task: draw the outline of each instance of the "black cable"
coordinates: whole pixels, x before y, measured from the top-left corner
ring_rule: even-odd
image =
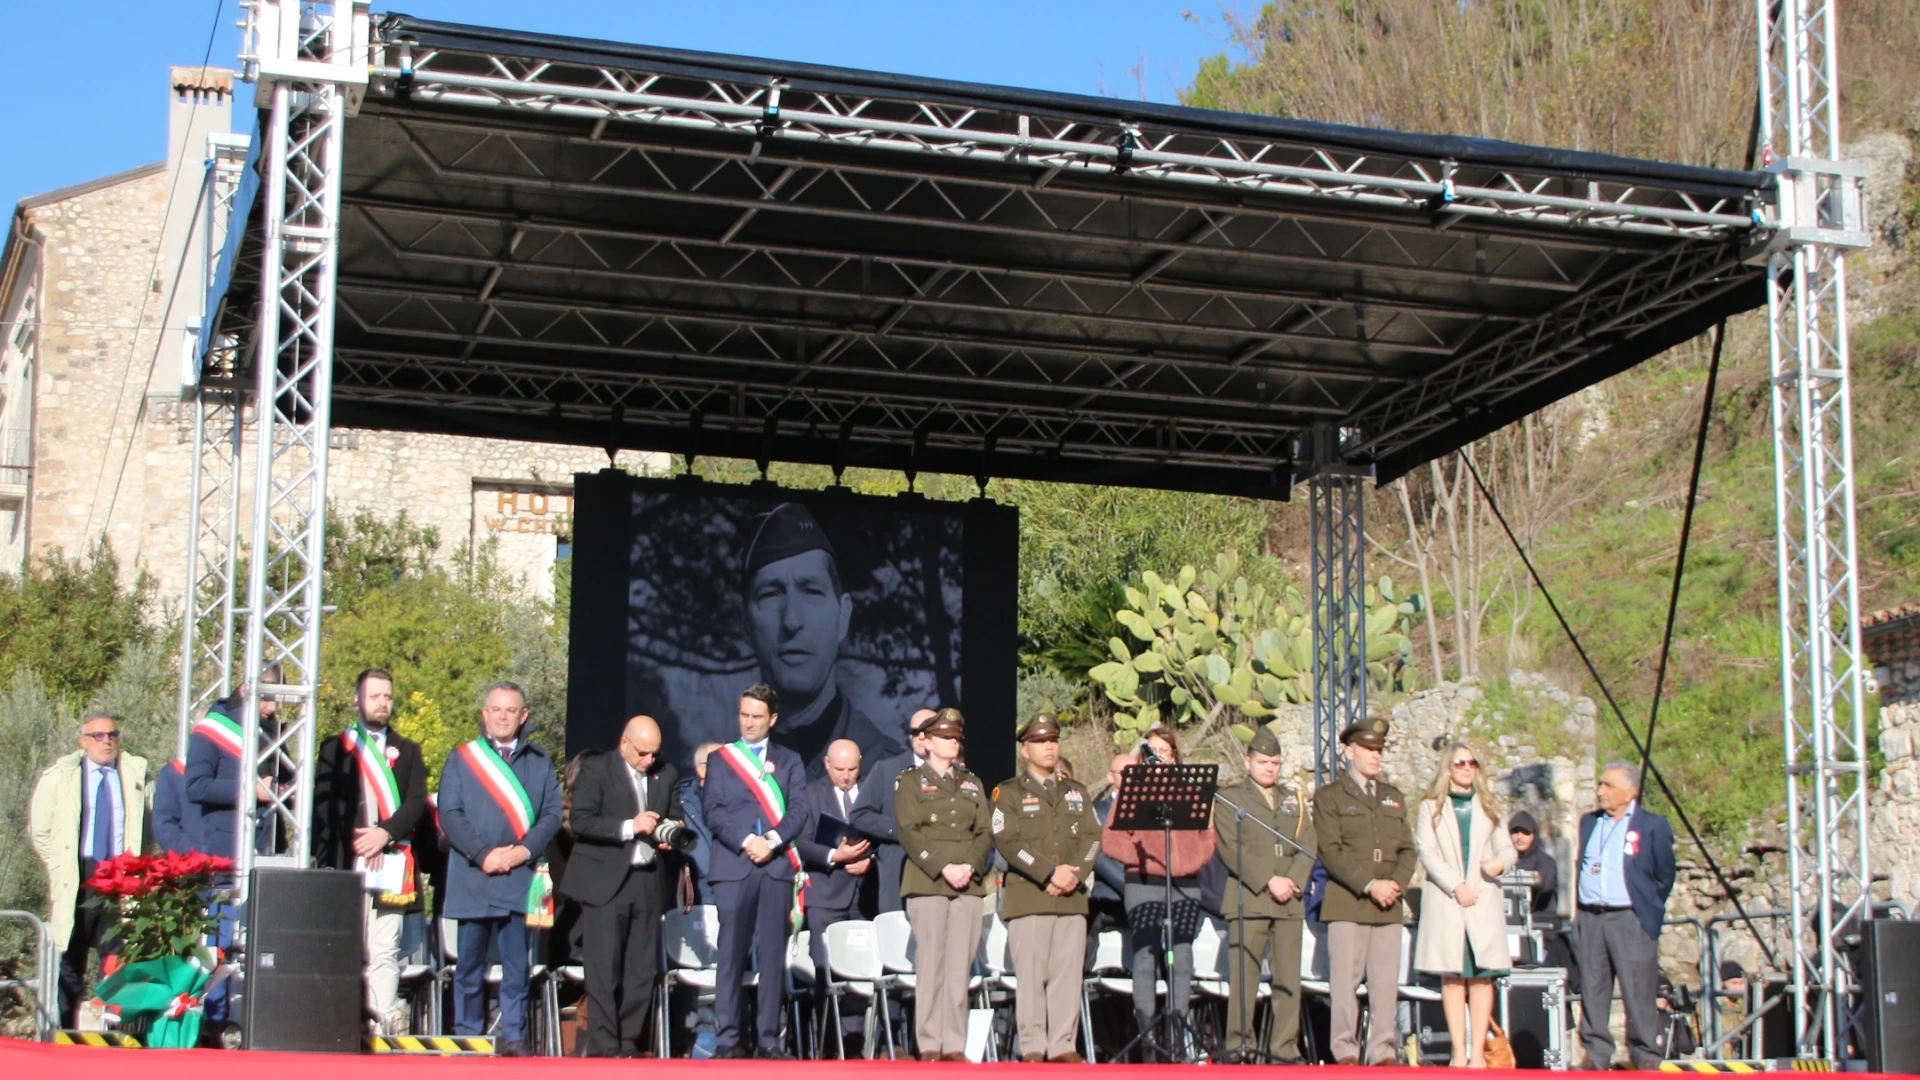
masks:
[[[1723,319],[1716,331],[1694,451],[1691,474],[1681,529],[1650,711],[1648,728],[1641,760],[1643,774],[1649,767],[1674,633],[1685,563],[1691,535],[1725,336],[1726,325]]]
[[[144,392],[127,435],[127,442],[103,523],[103,538],[110,532],[112,514],[125,477],[138,425],[145,414],[144,389],[150,385],[166,340],[166,327],[155,328],[158,336],[146,376],[139,385]],[[83,535],[90,533],[98,493],[110,454],[112,432],[116,429],[127,381],[137,348],[151,290],[142,290],[142,305],[135,320],[129,352],[122,376],[122,393],[117,396],[112,417],[108,426],[109,442],[96,477]],[[164,253],[167,218],[171,211],[175,192],[185,168],[184,154],[193,125],[187,124],[178,150],[170,160],[175,166],[168,185],[165,207],[162,212],[161,234],[155,241],[154,255],[147,276],[150,281],[158,271]],[[200,76],[203,81],[210,66],[211,53],[219,32],[225,0],[215,0],[215,9],[200,67]],[[168,299],[169,309],[176,298],[181,274],[176,270]],[[194,214],[187,227],[189,238],[197,223],[201,200],[196,200]]]
[[[1559,624],[1636,750],[1644,753],[1645,747],[1548,589],[1525,549],[1518,540],[1469,455],[1462,453],[1462,457],[1479,491],[1526,567],[1534,584],[1539,589]],[[1711,853],[1657,766],[1648,757],[1648,770],[1693,842],[1699,849],[1715,879],[1726,892],[1738,916],[1754,936],[1770,965],[1777,965],[1777,957],[1740,901],[1738,893]]]

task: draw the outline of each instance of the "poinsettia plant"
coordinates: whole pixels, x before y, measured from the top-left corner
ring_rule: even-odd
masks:
[[[108,930],[104,939],[118,943],[118,954],[126,964],[169,957],[201,956],[210,970],[213,961],[201,942],[215,928],[216,919],[208,914],[210,906],[227,898],[226,889],[214,889],[214,876],[234,869],[230,859],[200,853],[151,855],[123,855],[100,863],[86,885],[97,895],[90,901],[116,915],[119,922]]]

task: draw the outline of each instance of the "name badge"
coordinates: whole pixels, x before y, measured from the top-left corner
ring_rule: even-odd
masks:
[[[1374,862],[1378,863],[1383,861],[1383,851],[1379,848],[1374,848],[1372,854],[1372,858]]]

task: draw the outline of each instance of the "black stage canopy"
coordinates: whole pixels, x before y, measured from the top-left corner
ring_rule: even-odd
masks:
[[[1304,433],[1321,424],[1343,432],[1341,457],[1387,480],[1764,302],[1764,270],[1747,262],[1772,177],[1463,138],[1426,136],[471,27],[386,15],[378,24],[371,85],[346,129],[333,387],[334,424],[903,470],[1130,485],[1285,499]],[[261,209],[241,201],[248,218],[215,330],[244,337],[256,300]]]

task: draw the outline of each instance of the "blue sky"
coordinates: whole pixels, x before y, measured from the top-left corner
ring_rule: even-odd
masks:
[[[1227,50],[1220,0],[973,0],[958,4],[904,0],[814,0],[810,4],[744,0],[663,4],[638,0],[457,0],[379,0],[374,9],[477,24],[1053,90],[1138,97],[1143,87],[1130,69],[1143,66],[1145,97],[1169,102],[1191,78],[1201,57]],[[214,23],[214,0],[98,0],[77,9],[58,2],[13,5],[5,21],[13,49],[0,71],[0,148],[0,203],[8,208],[24,197],[165,158],[166,67],[201,63]],[[213,37],[212,63],[232,66],[238,38],[235,0],[224,0]],[[1228,0],[1228,10],[1245,10],[1254,0]]]

